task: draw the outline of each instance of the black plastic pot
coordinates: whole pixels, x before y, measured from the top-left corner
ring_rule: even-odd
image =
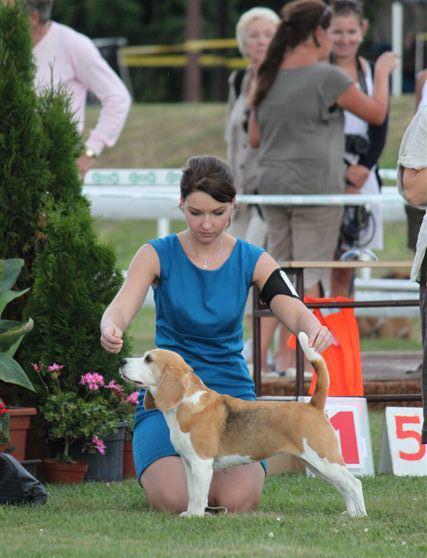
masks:
[[[88,469],[84,480],[109,482],[114,481],[119,481],[123,479],[123,447],[124,443],[126,422],[122,422],[117,431],[103,438],[106,447],[104,455],[100,454],[89,454],[82,451],[82,444],[77,444],[70,450],[71,458],[83,461],[88,464]]]

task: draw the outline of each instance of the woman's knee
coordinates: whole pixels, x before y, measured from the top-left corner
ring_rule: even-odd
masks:
[[[159,511],[169,511],[173,513],[180,513],[187,509],[188,497],[185,473],[181,460],[178,458],[173,457],[157,461],[148,467],[143,473],[140,478],[140,482],[148,502],[151,507]]]
[[[213,505],[218,506],[226,507],[229,512],[247,512],[253,510],[259,505],[262,495],[265,476],[264,470],[260,464],[256,464],[256,466],[251,466],[251,471],[242,469],[233,471],[232,476],[228,476],[227,473],[222,477],[218,478],[213,487],[212,495]]]
[[[221,491],[216,497],[216,505],[220,507],[225,507],[231,513],[241,513],[250,511],[257,508],[260,502],[262,494],[262,488],[260,489],[256,487],[247,490],[243,490],[236,487],[234,489]]]
[[[187,498],[185,493],[170,490],[168,487],[153,489],[151,486],[143,487],[144,492],[150,507],[158,511],[166,511],[179,514],[187,509]]]

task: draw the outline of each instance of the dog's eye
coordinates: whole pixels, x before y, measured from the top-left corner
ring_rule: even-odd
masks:
[[[154,361],[153,360],[150,354],[147,354],[144,359],[144,360],[146,363],[150,363]]]

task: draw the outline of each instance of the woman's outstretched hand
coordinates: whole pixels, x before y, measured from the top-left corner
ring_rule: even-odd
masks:
[[[331,344],[337,345],[338,343],[329,330],[326,326],[318,325],[320,326],[308,333],[308,343],[310,347],[311,347],[319,353],[321,353],[328,348]]]
[[[110,325],[103,328],[101,332],[101,336],[100,341],[101,341],[101,345],[107,352],[114,353],[119,353],[122,348],[123,344],[123,333],[121,329],[114,325]]]

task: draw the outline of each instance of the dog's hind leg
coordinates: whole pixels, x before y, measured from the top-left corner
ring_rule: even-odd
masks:
[[[196,460],[184,460],[187,477],[188,491],[189,498],[187,510],[180,515],[182,516],[203,516],[208,503],[208,495],[213,473],[213,459],[198,459]]]
[[[299,457],[315,475],[336,487],[343,497],[346,507],[347,513],[351,516],[363,516],[367,515],[363,495],[362,483],[349,472],[344,464],[334,463],[325,458],[321,458],[313,449],[308,446],[306,440],[304,440],[304,452]]]

